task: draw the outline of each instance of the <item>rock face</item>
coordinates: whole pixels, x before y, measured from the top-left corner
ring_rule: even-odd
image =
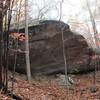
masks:
[[[48,74],[59,73],[63,73],[65,72],[64,61],[62,45],[62,31],[64,35],[64,41],[66,58],[68,73],[74,73],[79,71],[83,71],[92,70],[93,68],[93,66],[89,66],[91,62],[91,57],[92,53],[88,46],[88,45],[84,37],[80,35],[74,33],[70,31],[69,25],[66,24],[62,22],[49,20],[50,21],[46,21],[40,22],[40,24],[29,28],[29,30],[30,36],[29,34],[30,42],[29,41],[30,49],[30,53],[31,67],[31,71],[33,75],[36,74]],[[18,51],[17,58],[17,62],[16,71],[24,73],[26,72],[25,57],[25,53],[19,52]],[[13,69],[12,65],[13,67],[12,61],[14,64],[14,51],[11,51],[10,54],[9,66],[12,70]],[[19,48],[22,50],[24,50],[24,43],[20,42],[22,43],[19,43]],[[22,33],[24,29],[22,29],[21,31]]]

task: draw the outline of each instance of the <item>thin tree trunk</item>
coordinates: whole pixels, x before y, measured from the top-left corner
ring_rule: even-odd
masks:
[[[0,3],[0,89],[2,86],[2,32],[3,20],[2,9],[3,11],[3,5],[4,4]]]
[[[95,21],[90,8],[89,5],[88,1],[86,0],[88,9],[90,16],[90,18],[93,30],[94,34],[95,44],[96,42],[96,49],[99,50],[94,52],[97,52],[99,55],[100,50],[98,49],[100,49],[98,44],[97,46],[98,41],[99,42],[98,32],[96,26]],[[96,63],[95,61],[95,65],[94,68],[95,66],[94,73],[93,80],[94,78],[93,82],[95,85],[96,80],[96,66],[97,68]]]
[[[28,13],[27,12],[28,8],[27,10],[28,4],[28,0],[25,0],[25,31],[26,39],[25,43],[26,51],[26,62],[27,74],[28,80],[31,85],[31,77],[30,64],[29,51],[29,43],[28,30],[28,21],[27,17]]]

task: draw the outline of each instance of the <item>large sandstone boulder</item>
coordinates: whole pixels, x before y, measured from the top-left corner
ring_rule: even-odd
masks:
[[[63,73],[65,72],[64,61],[62,45],[62,32],[63,30],[64,37],[64,41],[66,58],[68,73],[72,73],[82,71],[92,70],[94,66],[90,66],[91,60],[92,50],[89,48],[87,43],[84,37],[81,35],[75,33],[70,31],[69,25],[66,24],[62,22],[57,21],[53,21],[49,20],[51,21],[46,21],[40,22],[40,24],[29,28],[29,35],[30,41],[29,39],[30,51],[31,69],[32,74],[48,74],[59,73]],[[26,72],[25,55],[25,53],[19,52],[18,51],[17,60],[16,71],[24,73]],[[11,50],[13,51],[10,51],[10,61],[9,59],[10,68],[13,69],[13,67],[15,51]],[[24,42],[20,42],[22,43],[19,43],[19,49],[24,50]],[[24,28],[19,31],[24,32]]]

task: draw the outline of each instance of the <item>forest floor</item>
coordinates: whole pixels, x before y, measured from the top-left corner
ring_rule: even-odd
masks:
[[[26,76],[21,74],[16,73],[15,78],[13,81],[14,82],[13,93],[17,95],[23,99],[21,100],[100,100],[100,72],[96,72],[95,81],[94,78],[94,73],[83,74],[79,75],[69,75],[74,82],[68,86],[67,87],[64,83],[65,81],[64,75],[59,74],[54,76],[36,76],[32,78],[32,83],[31,87],[28,83]],[[15,100],[1,93],[0,94],[0,100]],[[11,72],[9,75],[9,89],[12,89],[12,81]]]

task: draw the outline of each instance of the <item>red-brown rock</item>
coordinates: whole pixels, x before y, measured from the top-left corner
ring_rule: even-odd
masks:
[[[51,21],[46,21],[42,22],[38,25],[29,28],[30,35],[29,33],[30,41],[29,43],[30,47],[30,52],[31,70],[32,74],[45,74],[60,73],[58,72],[63,73],[65,72],[63,55],[62,42],[62,30],[64,35],[64,40],[66,59],[67,59],[66,61],[67,63],[68,73],[83,71],[93,70],[93,66],[90,66],[92,55],[93,51],[89,47],[85,39],[82,35],[77,34],[71,31],[68,25],[62,22],[57,21],[53,21],[49,20]],[[25,55],[25,53],[19,52],[18,55],[17,59],[17,63],[16,70],[19,72],[26,72]],[[10,59],[9,64],[10,62],[10,68],[13,68],[13,66],[12,62],[14,62],[14,53],[12,50],[10,54]],[[24,50],[24,43],[20,43],[19,48],[19,49]],[[23,31],[23,28],[22,30],[19,31]]]

